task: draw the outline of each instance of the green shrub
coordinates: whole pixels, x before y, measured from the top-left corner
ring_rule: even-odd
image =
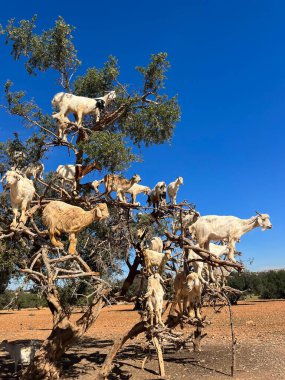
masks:
[[[247,271],[241,274],[233,273],[229,278],[228,285],[234,288],[241,290],[250,290],[251,293],[263,299],[281,299],[285,298],[285,270],[269,270],[271,271],[257,272],[249,272]]]

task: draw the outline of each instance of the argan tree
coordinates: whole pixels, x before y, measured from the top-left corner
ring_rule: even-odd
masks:
[[[62,189],[54,172],[44,172],[44,179],[35,178],[36,195],[28,212],[28,220],[25,226],[9,227],[12,215],[8,193],[3,191],[0,196],[0,266],[1,290],[5,289],[11,276],[22,276],[31,282],[43,295],[53,316],[52,332],[36,353],[34,360],[22,376],[27,379],[56,379],[60,377],[59,361],[67,348],[95,322],[111,291],[110,278],[121,271],[122,263],[126,263],[129,270],[122,287],[117,294],[124,296],[137,275],[141,260],[142,241],[157,233],[164,234],[175,210],[167,207],[164,212],[141,209],[137,213],[137,206],[120,203],[101,194],[96,195],[89,183],[81,185],[77,177],[78,191],[74,192],[68,182]],[[21,121],[25,127],[36,129],[25,141],[16,129],[9,140],[0,144],[0,171],[2,175],[11,168],[20,171],[29,165],[47,160],[61,148],[70,153],[69,163],[87,165],[94,162],[100,163],[105,173],[124,173],[132,163],[143,159],[134,153],[134,149],[169,142],[180,116],[180,112],[177,97],[169,98],[165,89],[166,73],[170,66],[166,53],[153,54],[147,67],[139,66],[135,68],[140,74],[141,81],[132,87],[121,78],[117,59],[111,55],[101,68],[90,66],[84,75],[77,75],[77,70],[81,63],[73,43],[74,28],[59,17],[52,28],[39,33],[36,27],[36,15],[30,20],[22,20],[18,23],[13,18],[1,29],[2,39],[10,46],[13,58],[25,66],[27,75],[37,75],[40,80],[48,70],[54,73],[54,93],[61,91],[91,98],[99,97],[110,91],[115,90],[117,97],[101,114],[98,122],[92,114],[85,117],[83,127],[71,120],[67,126],[68,142],[58,137],[58,124],[49,111],[45,113],[33,99],[28,99],[20,83],[13,84],[13,72],[4,87],[5,102],[1,105],[16,121]],[[50,200],[60,200],[89,210],[99,202],[107,202],[110,216],[105,222],[97,221],[81,232],[77,247],[79,255],[69,255],[64,249],[60,250],[51,245],[49,238],[41,219],[42,210]],[[182,248],[192,242],[167,234],[168,239]],[[83,314],[75,321],[70,319],[73,307],[79,305],[84,309]],[[204,252],[204,260],[209,259],[209,255]],[[109,361],[105,371],[109,371]],[[114,357],[115,349],[109,358]],[[137,331],[144,331],[144,326]]]
[[[70,152],[70,164],[87,164],[98,161],[105,172],[122,173],[141,158],[133,153],[133,148],[169,142],[180,114],[177,98],[169,98],[163,86],[169,66],[166,53],[153,54],[148,65],[134,68],[141,74],[141,83],[134,88],[119,78],[120,73],[117,59],[111,55],[101,68],[90,66],[84,75],[78,77],[77,70],[81,63],[73,43],[73,28],[60,16],[51,29],[38,33],[35,16],[30,20],[22,20],[18,23],[13,18],[1,30],[3,42],[11,46],[12,57],[25,67],[27,75],[37,75],[40,79],[48,70],[54,73],[54,93],[61,91],[92,98],[98,97],[111,90],[116,90],[116,99],[97,122],[92,115],[85,118],[83,128],[72,122],[68,125],[68,143],[57,137],[58,126],[50,112],[46,113],[32,99],[28,99],[20,83],[13,84],[13,72],[4,87],[5,102],[2,106],[17,122],[21,120],[25,127],[37,129],[24,141],[17,130],[0,147],[2,176],[11,166],[20,170],[29,165],[47,160],[59,149],[65,149]],[[40,349],[25,376],[29,378],[57,378],[59,374],[57,362],[70,344],[87,330],[96,319],[111,289],[107,281],[111,275],[121,270],[121,263],[126,261],[131,269],[131,233],[135,233],[138,217],[127,210],[121,209],[114,202],[109,204],[110,217],[105,223],[95,222],[81,234],[78,246],[79,256],[72,257],[64,251],[59,252],[50,242],[41,220],[41,211],[50,199],[60,200],[89,209],[99,201],[88,184],[79,188],[75,195],[68,184],[62,193],[54,172],[44,172],[44,180],[34,180],[37,194],[30,209],[28,223],[13,230],[9,228],[12,216],[8,192],[1,193],[0,211],[1,245],[0,251],[1,285],[4,290],[11,276],[25,276],[36,285],[46,298],[53,317],[53,331]],[[78,301],[81,293],[86,303],[86,312],[74,324],[70,320],[70,306]]]

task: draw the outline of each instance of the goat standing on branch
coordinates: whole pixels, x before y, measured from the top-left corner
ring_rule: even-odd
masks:
[[[100,118],[100,113],[110,102],[116,98],[116,94],[114,90],[102,97],[94,98],[94,99],[62,92],[56,94],[52,100],[52,107],[59,107],[59,111],[51,116],[55,119],[58,119],[63,122],[70,123],[70,121],[67,117],[69,113],[73,113],[75,118],[77,126],[82,126],[82,121],[84,116],[90,114],[96,114],[96,122],[98,122]]]
[[[162,316],[163,302],[164,292],[162,284],[163,284],[163,280],[159,274],[155,273],[148,278],[146,294],[145,294],[144,298],[146,301],[145,308],[147,312],[150,323],[153,327],[154,321],[155,316],[155,324],[159,324],[165,326],[162,320]]]
[[[125,179],[125,178],[115,174],[108,174],[104,177],[105,193],[108,197],[113,190],[117,193],[117,196],[121,202],[125,202],[124,193],[128,190],[135,184],[140,182],[141,181],[141,177],[137,174],[136,174],[129,180]]]
[[[188,229],[191,225],[197,221],[200,216],[200,213],[194,209],[190,209],[192,210],[184,210],[182,214],[182,223],[183,225],[184,233],[188,234]],[[178,212],[174,214],[173,223],[172,221],[171,229],[173,234],[176,234],[178,230],[181,230],[181,226],[180,213]]]
[[[176,199],[178,190],[180,185],[183,185],[183,179],[182,177],[178,177],[175,181],[171,182],[167,187],[167,193],[171,203],[175,205],[176,205]]]
[[[145,269],[148,274],[152,274],[153,272],[153,267],[157,267],[158,269],[158,273],[161,275],[167,262],[171,259],[171,250],[166,250],[165,253],[159,252],[149,249],[143,249],[143,253],[144,263]]]
[[[25,224],[27,219],[26,212],[30,205],[35,193],[35,189],[32,181],[24,177],[15,171],[10,170],[2,177],[1,182],[6,179],[6,185],[10,190],[10,197],[13,213],[13,220],[10,227],[14,228],[17,226],[17,222],[18,210],[21,209],[20,223]]]
[[[262,231],[273,228],[268,214],[261,214],[257,212],[257,216],[254,216],[249,219],[242,219],[232,216],[223,216],[209,215],[200,217],[189,229],[189,232],[192,233],[192,237],[196,240],[200,248],[209,250],[209,245],[211,240],[217,241],[220,240],[227,240],[229,244],[229,252],[228,256],[230,260],[235,261],[234,255],[235,251],[235,244],[239,241],[241,236],[257,227],[262,227]]]
[[[77,236],[79,232],[96,220],[101,221],[109,217],[108,209],[106,203],[99,203],[91,211],[86,211],[79,207],[67,204],[67,203],[59,201],[52,201],[43,209],[43,223],[48,227],[51,243],[56,247],[63,248],[63,243],[57,240],[55,236],[59,236],[61,233],[65,233],[69,234],[69,241],[70,243],[68,251],[71,254],[77,254],[76,248],[77,242]]]
[[[162,252],[163,248],[163,242],[161,238],[159,237],[153,237],[150,242],[150,244],[149,249],[154,251],[161,252]]]
[[[22,175],[30,179],[32,176],[34,179],[38,178],[43,179],[42,174],[44,170],[44,164],[40,163],[36,163],[32,164],[28,165],[30,166],[24,167],[21,171]]]
[[[149,206],[151,206],[152,205],[154,209],[158,209],[160,205],[166,205],[166,183],[162,181],[159,181],[151,191],[149,194],[147,201]]]
[[[94,162],[86,166],[78,164],[74,165],[59,165],[56,170],[56,172],[58,176],[62,181],[61,186],[63,187],[65,183],[66,182],[70,182],[72,185],[73,190],[77,190],[78,188],[77,183],[85,176],[95,169],[100,171],[103,169],[102,168],[101,164],[97,162]]]
[[[201,319],[200,307],[201,305],[201,298],[203,287],[197,273],[193,272],[187,275],[183,272],[178,272],[174,280],[174,289],[175,295],[170,314],[174,313],[175,309],[178,302],[180,313],[192,318],[196,316],[199,319]],[[181,306],[183,302],[183,307]]]
[[[91,185],[95,192],[95,194],[99,194],[99,190],[98,189],[100,185],[104,182],[104,179],[100,179],[102,180],[94,180],[91,184]]]
[[[187,260],[190,261],[190,265],[193,266],[194,270],[198,275],[198,277],[203,284],[209,283],[207,282],[211,280],[214,283],[216,283],[216,279],[214,275],[212,267],[210,263],[206,264],[205,262],[201,260],[201,256],[195,252],[191,249],[187,250],[188,254],[187,255]],[[221,256],[226,255],[228,256],[229,252],[229,247],[226,245],[219,245],[211,243],[209,245],[209,249],[210,253],[212,253],[215,258],[221,258]],[[207,278],[206,280],[202,275],[203,271],[203,270],[206,272]],[[198,244],[195,246],[198,247]]]
[[[143,193],[147,195],[149,194],[151,190],[149,187],[137,184],[134,184],[131,188],[126,191],[125,193],[130,194],[132,198],[132,204],[137,205],[141,205],[138,203],[136,203],[136,196],[141,193]]]

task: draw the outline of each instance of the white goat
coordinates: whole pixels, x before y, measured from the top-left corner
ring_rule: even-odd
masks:
[[[193,209],[185,211],[182,214],[182,220],[184,231],[184,233],[188,233],[188,229],[191,225],[197,221],[200,216],[199,212]],[[174,215],[173,221],[171,227],[173,235],[174,234],[176,234],[178,230],[182,230],[181,229],[180,213],[178,213]]]
[[[13,163],[14,161],[16,164],[17,165],[21,164],[27,157],[26,153],[25,153],[22,151],[14,151],[12,154]]]
[[[98,122],[100,118],[100,110],[103,110],[110,102],[116,98],[115,91],[111,91],[103,97],[95,98],[94,99],[62,92],[56,94],[52,100],[52,106],[60,108],[58,113],[52,115],[53,118],[58,119],[64,122],[71,123],[67,117],[69,113],[73,113],[75,117],[77,125],[82,126],[82,120],[84,115],[95,113],[96,117],[96,122]]]
[[[43,179],[42,174],[44,170],[44,164],[40,163],[33,163],[35,164],[31,164],[21,170],[22,175],[30,179],[32,176],[34,179],[38,178]]]
[[[171,182],[167,187],[167,193],[171,203],[175,205],[176,203],[177,191],[178,193],[179,186],[183,184],[183,179],[182,177],[178,177],[175,181]]]
[[[90,172],[95,169],[99,170],[99,172],[102,168],[100,164],[100,163],[95,162],[85,166],[78,164],[74,165],[70,164],[66,165],[59,165],[56,170],[56,172],[59,178],[61,178],[61,186],[63,187],[66,181],[72,184],[72,189],[77,189],[77,179],[78,181],[81,179]]]
[[[136,183],[123,194],[130,194],[132,199],[132,204],[137,204],[136,201],[136,196],[141,193],[143,193],[147,195],[149,194],[151,190],[149,187],[145,186]]]
[[[242,219],[232,216],[223,216],[209,215],[200,217],[195,223],[190,226],[189,231],[192,235],[192,238],[196,239],[199,246],[204,249],[209,250],[209,244],[211,240],[216,241],[226,239],[229,244],[229,252],[228,256],[230,260],[235,261],[234,255],[235,251],[235,244],[239,241],[241,236],[255,228],[262,227],[262,231],[273,228],[268,214],[263,214],[257,213],[259,214],[248,219]]]
[[[159,274],[156,273],[148,277],[147,288],[144,298],[146,301],[145,306],[151,326],[154,324],[154,316],[155,318],[155,324],[159,324],[164,326],[162,319],[163,299],[164,295],[164,291],[162,286],[163,280]]]
[[[35,352],[35,346],[32,344],[28,346],[24,346],[23,344],[15,343],[10,343],[6,340],[5,340],[0,344],[0,348],[4,348],[5,351],[9,352],[9,353],[11,357],[15,362],[15,374],[17,371],[18,366],[19,362],[21,364],[21,368],[23,369],[23,365],[29,365],[32,360],[33,360]]]
[[[174,311],[178,302],[180,313],[192,318],[196,316],[199,319],[201,319],[200,307],[201,303],[201,296],[203,288],[202,284],[198,277],[197,273],[193,272],[187,275],[183,272],[178,272],[174,280],[174,289],[175,295],[170,314],[173,314]],[[181,306],[183,302],[183,307]]]
[[[155,251],[159,252],[161,253],[163,249],[163,242],[161,238],[159,237],[153,237],[150,242],[149,249]]]
[[[213,272],[212,267],[210,264],[206,264],[205,262],[201,261],[201,257],[195,252],[191,249],[189,249],[188,252],[188,260],[192,260],[191,265],[193,266],[194,270],[198,275],[198,277],[203,284],[208,283],[208,280],[205,280],[202,274],[204,270],[207,275],[207,279],[209,279],[213,282],[215,283],[216,279]],[[221,258],[221,256],[226,255],[228,256],[229,252],[229,247],[226,245],[219,245],[211,243],[209,245],[209,251],[217,258]],[[198,247],[198,243],[194,246]]]
[[[13,213],[13,220],[10,227],[15,228],[17,224],[18,209],[22,210],[19,222],[25,224],[27,219],[26,212],[32,200],[35,193],[35,189],[32,181],[24,177],[15,171],[11,170],[6,172],[6,174],[2,177],[1,182],[6,179],[6,185],[10,190],[10,197]]]
[[[94,180],[91,184],[91,185],[97,195],[99,192],[98,187],[104,182],[104,178],[100,180]]]
[[[157,273],[162,274],[166,263],[170,260],[171,256],[171,250],[166,250],[165,253],[159,252],[149,249],[143,249],[143,254],[145,270],[149,274],[153,273],[153,267],[157,267],[159,272]]]
[[[166,203],[166,189],[167,187],[165,182],[161,181],[155,185],[155,186],[149,193],[147,201],[150,207],[152,205],[154,208],[155,209],[159,207],[161,205],[165,205]]]

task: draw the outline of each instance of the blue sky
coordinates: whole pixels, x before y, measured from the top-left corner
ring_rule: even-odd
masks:
[[[138,85],[140,77],[133,67],[147,64],[150,54],[162,51],[168,52],[171,65],[165,89],[170,96],[178,94],[182,112],[182,118],[176,129],[171,145],[154,146],[142,151],[144,158],[143,163],[133,165],[128,174],[139,173],[143,179],[142,183],[152,187],[159,180],[172,181],[179,175],[184,177],[184,184],[180,189],[178,200],[186,199],[195,203],[201,214],[233,215],[244,218],[254,215],[255,210],[270,214],[273,227],[271,231],[262,232],[258,228],[243,236],[237,248],[244,252],[244,261],[254,257],[254,262],[248,269],[255,270],[285,267],[285,257],[282,238],[285,229],[284,212],[284,176],[285,62],[285,34],[284,27],[285,3],[280,1],[150,1],[136,2],[127,0],[102,2],[55,1],[25,2],[16,0],[1,6],[0,24],[5,25],[9,18],[31,18],[34,13],[38,14],[38,30],[49,28],[59,15],[76,27],[74,42],[83,63],[78,72],[82,75],[88,66],[102,66],[108,55],[115,55],[119,60],[122,82]],[[52,112],[50,102],[54,94],[62,89],[57,85],[53,71],[30,78],[24,69],[23,62],[14,62],[2,37],[0,41],[1,66],[0,77],[1,88],[9,77],[15,84],[15,89],[25,89],[46,112]],[[0,135],[1,141],[11,137],[13,131],[20,131],[22,137],[26,138],[31,131],[22,129],[17,118],[10,118],[0,109]],[[60,163],[68,163],[68,156],[58,147],[52,152],[46,165],[48,170],[53,169]]]

